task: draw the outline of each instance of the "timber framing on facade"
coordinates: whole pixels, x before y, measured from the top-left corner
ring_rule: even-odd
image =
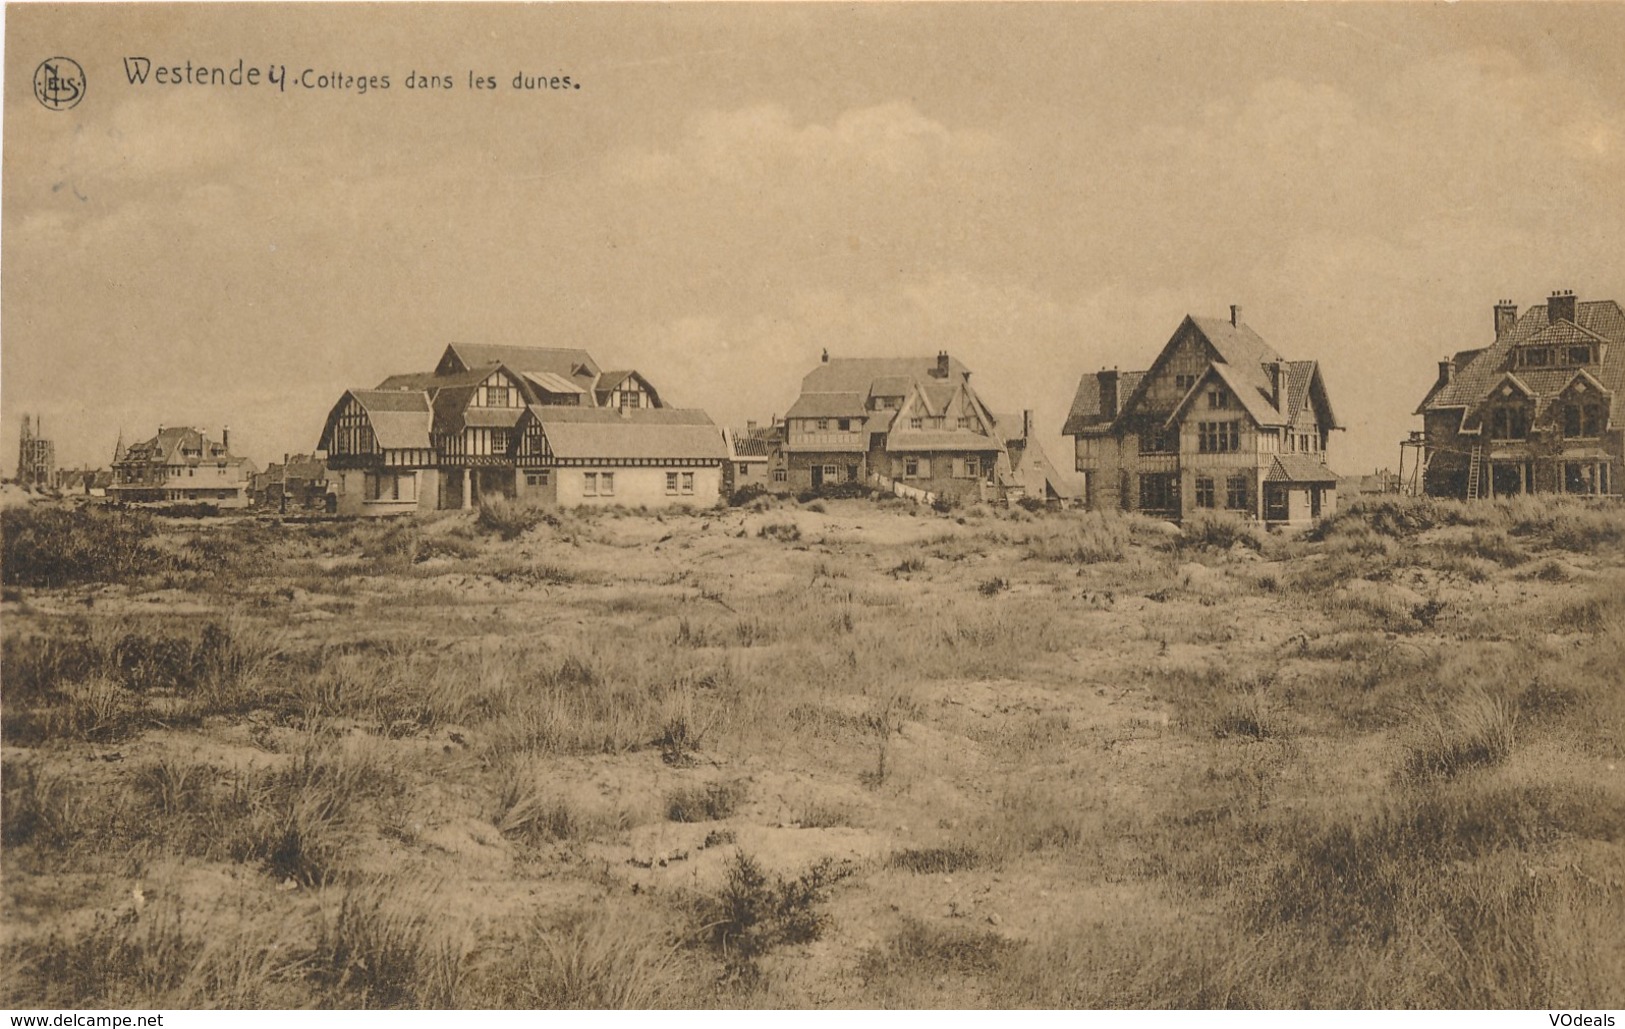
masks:
[[[1331,431],[1339,429],[1317,361],[1285,359],[1242,321],[1239,307],[1232,307],[1230,319],[1186,317],[1147,371],[1104,370],[1083,375],[1062,433],[1075,437],[1075,469],[1084,475],[1085,504],[1094,509],[1120,508],[1178,521],[1204,510],[1222,510],[1273,525],[1306,524],[1335,510],[1337,477],[1326,462]]]
[[[432,373],[390,376],[376,388],[348,390],[329,413],[321,438],[340,514],[376,515],[472,507],[491,497],[519,499],[546,505],[708,506],[718,501],[728,448],[722,432],[703,411],[668,408],[644,375],[632,370],[602,372],[586,350],[451,344]]]
[[[1423,417],[1423,483],[1428,495],[1473,499],[1536,493],[1562,493],[1593,496],[1621,495],[1620,471],[1625,459],[1625,426],[1619,399],[1625,388],[1625,310],[1614,300],[1582,302],[1571,292],[1559,292],[1519,315],[1517,304],[1503,300],[1494,306],[1494,341],[1486,347],[1458,352],[1439,362],[1439,375],[1415,412]]]
[[[1018,423],[1001,424],[970,385],[970,370],[943,351],[934,358],[831,358],[826,350],[819,365],[804,377],[800,395],[786,414],[780,446],[782,462],[772,462],[770,487],[797,493],[845,483],[863,483],[922,500],[961,503],[984,501],[1003,502],[1024,494],[1030,479],[1047,467],[1034,440],[1028,448],[1025,428],[1020,437],[1023,455],[1032,457],[1022,475],[1013,467],[1006,429]],[[1060,497],[1065,489],[1041,478],[1035,490]],[[1030,414],[1019,423],[1030,428]]]

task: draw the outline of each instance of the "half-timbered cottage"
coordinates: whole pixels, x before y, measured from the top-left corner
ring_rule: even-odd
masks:
[[[999,477],[1000,465],[1008,466],[1008,455],[995,418],[969,384],[970,371],[944,351],[932,358],[830,358],[826,350],[820,365],[804,376],[800,395],[786,414],[783,448],[788,489],[798,493],[847,482],[905,488],[910,494],[963,502],[1004,499]]]
[[[1429,495],[1467,499],[1534,493],[1562,493],[1597,496],[1622,494],[1620,470],[1625,463],[1625,418],[1619,397],[1625,393],[1625,310],[1614,300],[1582,302],[1571,292],[1561,292],[1520,315],[1516,304],[1503,300],[1494,307],[1495,341],[1485,348],[1461,351],[1439,362],[1439,376],[1415,412],[1424,418],[1423,479]]]
[[[373,390],[348,390],[329,414],[320,443],[332,472],[339,513],[377,515],[472,507],[490,497],[526,498],[547,504],[655,504],[706,505],[717,501],[726,447],[722,433],[703,412],[668,409],[648,380],[637,371],[602,372],[587,352],[577,349],[451,344],[433,372],[390,376]]]
[[[1063,433],[1074,437],[1076,469],[1084,475],[1086,505],[1096,509],[1123,508],[1177,521],[1203,510],[1223,510],[1271,524],[1301,524],[1330,513],[1335,508],[1337,476],[1326,464],[1331,431],[1339,428],[1316,360],[1287,361],[1241,320],[1239,308],[1232,307],[1230,320],[1187,316],[1147,371],[1104,370],[1082,376]]]
[[[255,469],[249,461],[229,453],[229,429],[223,430],[219,442],[209,439],[202,428],[160,426],[156,436],[120,449],[113,462],[113,481],[107,493],[117,500],[135,503],[187,502],[211,504],[221,508],[246,508]]]

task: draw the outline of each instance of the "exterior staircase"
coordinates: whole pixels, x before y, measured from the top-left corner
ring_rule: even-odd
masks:
[[[1481,476],[1483,443],[1475,442],[1471,450],[1469,461],[1467,492],[1467,499],[1474,500],[1479,498],[1481,493]]]

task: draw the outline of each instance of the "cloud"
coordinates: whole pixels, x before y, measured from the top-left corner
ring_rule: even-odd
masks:
[[[667,149],[625,148],[610,157],[610,171],[627,181],[652,184],[699,180],[765,189],[784,183],[815,179],[821,188],[839,189],[852,184],[854,176],[875,174],[897,177],[952,169],[957,162],[981,160],[993,152],[994,136],[976,131],[951,129],[921,113],[909,102],[895,101],[843,112],[829,124],[798,124],[788,108],[775,104],[760,104],[732,110],[710,110],[692,117],[682,138]]]

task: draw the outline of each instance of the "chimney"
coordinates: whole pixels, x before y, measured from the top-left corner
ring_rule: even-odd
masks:
[[[942,350],[937,356],[935,371],[931,374],[938,378],[947,378],[949,373],[949,357],[946,351]]]
[[[1109,370],[1102,370],[1097,375],[1100,397],[1100,414],[1107,420],[1115,419],[1118,412],[1118,384],[1119,372],[1116,368]]]
[[[1453,360],[1445,359],[1438,362],[1438,377],[1436,388],[1441,388],[1450,384],[1453,380],[1454,368]]]
[[[1516,304],[1509,300],[1501,300],[1494,306],[1494,315],[1495,335],[1498,339],[1513,327],[1516,321],[1518,309]]]
[[[229,451],[229,425],[223,425],[222,432],[221,449],[224,450]]]
[[[1269,363],[1269,373],[1271,388],[1271,405],[1281,411],[1281,390],[1283,374],[1283,368],[1280,360]]]
[[[1241,327],[1242,309],[1240,305],[1231,304],[1230,307],[1230,320],[1233,327]]]
[[[1548,322],[1554,324],[1560,320],[1566,320],[1572,323],[1576,321],[1577,299],[1572,290],[1553,292],[1548,301]]]
[[[823,348],[821,358],[821,363],[828,363],[830,358],[828,348]]]
[[[1033,411],[1030,409],[1024,409],[1022,413],[1022,439],[1031,439],[1033,432]]]

